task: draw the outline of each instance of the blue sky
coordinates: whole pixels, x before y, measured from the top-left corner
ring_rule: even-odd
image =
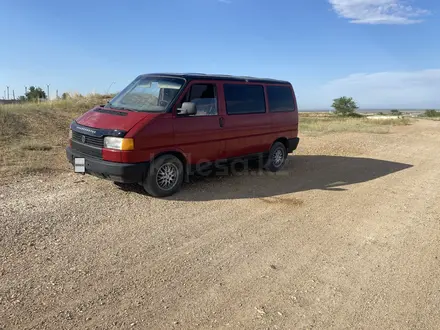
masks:
[[[110,87],[111,93],[120,90],[139,74],[151,72],[200,72],[260,76],[290,80],[294,86],[301,109],[328,109],[332,99],[344,95],[353,96],[362,108],[440,108],[440,44],[438,36],[440,29],[440,0],[271,0],[192,0],[124,1],[78,0],[74,2],[17,0],[4,0],[0,7],[0,29],[2,33],[0,55],[0,98],[7,85],[18,95],[23,94],[25,85],[50,86],[51,96],[55,96],[55,90],[81,93],[104,92]]]

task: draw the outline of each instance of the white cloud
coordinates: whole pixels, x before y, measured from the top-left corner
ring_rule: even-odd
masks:
[[[349,19],[351,23],[364,24],[412,24],[422,22],[421,17],[430,14],[428,10],[412,7],[408,0],[328,0],[336,13],[340,16]]]
[[[362,73],[350,75],[344,78],[335,80],[328,83],[322,88],[322,96],[326,103],[326,108],[330,104],[332,99],[342,96],[351,96],[357,101],[360,107],[365,109],[372,108],[400,108],[404,109],[425,108],[435,108],[440,109],[440,69],[433,69],[429,70],[404,72],[384,72],[368,74]]]

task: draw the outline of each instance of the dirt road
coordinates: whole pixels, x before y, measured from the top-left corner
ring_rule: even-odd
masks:
[[[374,135],[349,133],[312,137],[303,136],[298,154],[290,158],[285,172],[275,176],[245,174],[204,178],[185,185],[181,193],[164,200],[150,198],[136,188],[122,189],[107,181],[65,173],[50,177],[31,177],[0,188],[0,329],[279,329],[342,328],[439,329],[440,320],[440,122],[419,121],[413,125],[394,128],[391,133]]]

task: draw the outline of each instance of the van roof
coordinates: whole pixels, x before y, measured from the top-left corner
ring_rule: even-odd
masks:
[[[226,80],[230,81],[251,82],[266,83],[287,84],[291,85],[289,81],[280,80],[268,78],[260,78],[248,76],[238,76],[222,74],[216,74],[194,73],[148,73],[141,76],[157,76],[176,77],[183,78],[189,81],[192,80]]]

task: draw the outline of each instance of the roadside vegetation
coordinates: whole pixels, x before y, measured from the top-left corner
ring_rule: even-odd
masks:
[[[361,114],[359,118],[349,117],[342,117],[329,114],[319,113],[321,114],[304,114],[300,113],[300,128],[299,126],[300,133],[304,133],[310,135],[319,135],[328,133],[349,132],[384,134],[389,133],[392,127],[397,126],[408,125],[412,122],[409,118],[387,119],[388,118],[372,120]]]
[[[93,94],[86,96],[65,94],[59,100],[39,102],[35,100],[16,104],[0,105],[0,182],[10,180],[9,176],[69,170],[70,168],[65,158],[65,147],[67,142],[69,125],[71,121],[94,106],[106,103],[114,95],[105,95]],[[331,113],[300,113],[300,134],[311,136],[321,134],[343,132],[378,133],[388,133],[393,126],[410,124],[410,120],[406,118],[370,120],[363,115],[357,113],[358,106],[352,98],[341,98],[335,100],[334,105],[335,111]]]
[[[349,132],[372,133],[381,134],[388,133],[393,126],[406,125],[410,124],[410,119],[402,117],[402,113],[397,110],[392,110],[391,113],[394,116],[398,116],[398,118],[389,119],[385,117],[373,120],[370,119],[366,116],[356,112],[359,107],[353,98],[344,96],[333,100],[332,108],[335,110],[330,113],[300,113],[300,132],[313,135],[320,134],[342,132]],[[378,114],[383,116],[383,113]]]
[[[20,174],[25,174],[52,171],[60,171],[69,169],[65,159],[65,147],[67,142],[69,125],[72,120],[96,105],[103,104],[113,96],[93,94],[86,96],[77,95],[58,100],[41,102],[25,102],[16,104],[0,105],[0,182],[8,176]]]
[[[420,116],[423,117],[424,117],[435,120],[440,120],[440,111],[435,110],[433,109],[429,109],[431,110],[427,110]]]

